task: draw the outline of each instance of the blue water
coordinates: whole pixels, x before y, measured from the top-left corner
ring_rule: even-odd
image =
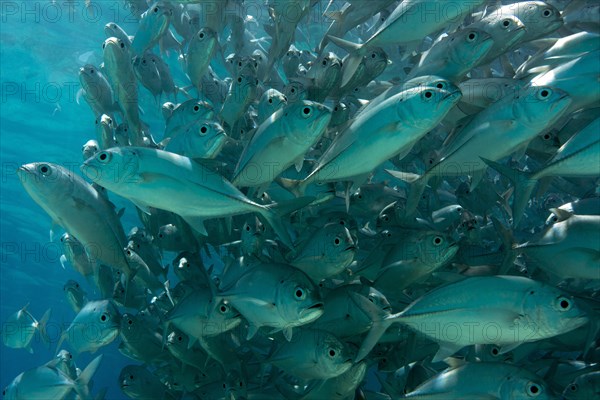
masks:
[[[96,1],[95,16],[85,9],[83,1],[73,3],[42,1],[12,2],[3,0],[0,4],[0,37],[1,89],[0,110],[1,212],[0,321],[6,321],[8,317],[27,303],[31,303],[28,309],[38,319],[48,307],[53,308],[49,333],[56,339],[57,328],[72,321],[75,314],[63,296],[63,284],[71,278],[83,284],[90,298],[95,298],[94,289],[71,268],[62,269],[59,259],[61,253],[58,244],[50,242],[51,219],[24,191],[15,173],[16,168],[25,163],[41,161],[52,162],[78,170],[81,158],[81,147],[87,140],[95,137],[94,116],[83,98],[80,105],[76,100],[76,93],[79,88],[78,69],[86,63],[100,64],[102,59],[101,45],[105,37],[103,28],[106,23],[115,21],[129,31],[135,32],[136,21],[132,19],[121,1]],[[39,339],[34,342],[34,354],[1,346],[0,385],[4,387],[21,372],[46,362],[55,355],[56,341],[49,350]],[[118,340],[101,351],[104,355],[102,364],[94,379],[94,388],[110,387],[106,399],[125,399],[116,384],[121,367],[130,362],[117,351]],[[122,221],[126,230],[138,223],[134,210],[121,199],[114,199],[119,207],[128,206]],[[77,358],[77,365],[82,369],[96,356],[85,353]]]

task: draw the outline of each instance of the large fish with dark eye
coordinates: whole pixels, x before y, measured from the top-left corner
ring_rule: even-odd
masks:
[[[600,132],[600,118],[597,118],[568,140],[546,164],[536,171],[528,172],[522,172],[505,166],[501,164],[483,159],[486,163],[511,180],[515,186],[514,193],[515,197],[513,201],[513,225],[517,225],[521,218],[528,201],[539,180],[548,177],[600,177],[600,137],[595,133]]]
[[[120,110],[118,104],[115,103],[113,91],[105,76],[93,65],[87,64],[79,69],[79,80],[82,88],[78,95],[78,101],[80,93],[90,106],[95,116],[113,113]]]
[[[266,361],[295,376],[305,379],[329,379],[341,375],[351,367],[355,353],[349,345],[342,342],[332,334],[325,331],[303,328],[288,342],[284,341],[275,345],[275,349],[269,356]]]
[[[554,398],[549,386],[537,375],[527,370],[514,365],[502,363],[490,363],[470,362],[456,368],[449,369],[434,376],[404,396],[403,398],[429,400],[456,399],[519,399],[528,400],[532,398],[541,399],[550,399]]]
[[[155,99],[158,99],[162,92],[162,83],[160,73],[155,63],[151,59],[149,55],[151,53],[147,53],[134,58],[132,63],[134,72],[140,83],[152,94]]]
[[[164,6],[159,2],[152,5],[141,17],[137,31],[131,44],[131,48],[134,56],[140,56],[144,54],[144,52],[150,49],[156,44],[166,31],[168,29],[172,12],[170,8]]]
[[[195,125],[197,121],[204,120],[209,120],[213,119],[215,115],[213,107],[207,102],[195,99],[190,99],[174,107],[170,114],[166,119],[165,138],[173,137],[181,133]]]
[[[564,91],[547,87],[529,87],[519,91],[517,95],[509,94],[478,114],[450,137],[442,150],[441,159],[421,176],[389,171],[393,176],[412,182],[406,208],[409,214],[414,212],[424,190],[431,177],[459,176],[470,175],[472,189],[479,183],[487,167],[481,158],[497,161],[524,146],[540,132],[558,119],[566,111],[572,100]],[[494,142],[497,146],[489,146]],[[465,166],[460,169],[455,166]]]
[[[17,171],[20,180],[27,192],[44,210],[51,218],[54,223],[59,225],[79,240],[86,250],[91,262],[102,261],[128,274],[130,269],[122,250],[126,243],[125,234],[112,205],[91,185],[78,175],[56,164],[38,162],[21,166]]]
[[[269,183],[273,180],[282,172],[295,163],[301,167],[306,152],[319,140],[331,118],[331,114],[328,108],[318,103],[310,101],[304,101],[288,105],[273,114],[261,124],[244,150],[236,167],[232,181],[234,185],[239,187],[252,186],[261,186]]]
[[[573,382],[566,386],[562,394],[563,398],[567,400],[585,400],[600,397],[600,371],[596,371],[583,374],[577,377]]]
[[[49,363],[26,371],[17,376],[8,387],[3,390],[3,398],[7,400],[46,400],[50,399],[65,400],[77,397],[83,400],[92,400],[93,398],[90,393],[90,381],[99,366],[102,359],[102,354],[90,362],[77,378],[75,379],[66,375],[52,364],[54,360]]]
[[[434,362],[450,356],[463,347],[476,344],[494,344],[502,346],[502,352],[509,351],[521,344],[551,337],[573,330],[587,323],[589,319],[585,312],[578,306],[576,301],[556,288],[528,278],[513,276],[486,276],[467,278],[461,281],[437,288],[416,300],[400,313],[392,315],[373,325],[358,354],[357,361],[365,357],[393,321],[403,323],[438,343],[440,347],[435,357]],[[440,329],[427,329],[436,324]],[[494,327],[494,334],[491,333],[490,326]]]
[[[282,183],[296,193],[303,193],[307,185],[313,182],[344,181],[352,181],[354,187],[358,188],[373,170],[390,158],[397,156],[401,158],[408,153],[416,141],[437,125],[446,114],[459,100],[461,96],[459,91],[451,92],[436,88],[421,87],[403,91],[366,110],[355,117],[348,127],[342,131],[317,162],[308,176],[303,181],[282,181]]]
[[[521,43],[531,41],[546,36],[560,28],[563,24],[563,20],[559,11],[553,6],[542,1],[523,1],[505,5],[490,13],[489,17],[496,17],[500,18],[512,15],[518,18],[525,26],[525,34],[521,40]]]
[[[202,78],[209,69],[210,62],[216,52],[218,45],[218,39],[216,33],[211,29],[206,26],[195,33],[189,43],[187,52],[185,56],[185,60],[186,72],[193,85],[200,91],[202,87]]]
[[[163,341],[162,337],[154,326],[148,324],[146,320],[138,315],[129,314],[125,313],[121,319],[121,325],[119,333],[122,341],[119,346],[119,351],[126,356],[138,361],[146,363],[171,361],[169,354],[164,352]]]
[[[105,25],[104,30],[106,38],[115,37],[123,41],[130,47],[131,47],[132,40],[133,36],[129,36],[123,28],[114,22],[110,22]]]
[[[104,63],[104,67],[107,75],[111,82],[116,99],[123,112],[124,117],[130,128],[130,139],[132,144],[137,145],[144,145],[149,140],[144,137],[144,130],[142,121],[140,119],[138,107],[138,101],[137,82],[132,68],[129,47],[123,40],[112,37],[105,40],[103,45]]]
[[[193,288],[187,296],[177,302],[175,306],[166,316],[165,321],[175,326],[190,337],[188,347],[192,346],[196,340],[203,336],[214,336],[233,329],[241,323],[239,312],[226,301],[214,297],[208,288]]]
[[[26,349],[29,353],[33,354],[32,342],[36,334],[39,333],[44,342],[48,343],[48,337],[46,331],[46,326],[50,317],[51,309],[47,310],[38,322],[27,309],[29,303],[21,309],[9,317],[3,324],[2,341],[5,346],[15,349]]]
[[[322,102],[330,96],[332,90],[338,87],[340,83],[341,77],[342,62],[340,58],[332,52],[328,52],[316,59],[306,74],[304,78],[310,82],[308,94],[308,98],[318,102]]]
[[[460,81],[480,60],[484,58],[494,45],[493,37],[489,34],[481,29],[473,28],[469,29],[465,28],[453,34],[443,37],[432,46],[421,58],[418,65],[413,68],[407,78],[408,79],[420,76],[434,74],[452,81]]]
[[[355,44],[333,36],[328,36],[334,43],[348,51],[350,55],[344,63],[348,65],[344,70],[342,81],[342,85],[346,84],[354,73],[363,58],[372,47],[382,47],[388,45],[408,44],[414,46],[414,42],[419,42],[428,35],[433,33],[450,24],[459,24],[466,15],[475,11],[486,0],[460,0],[452,3],[452,7],[447,7],[445,3],[436,2],[431,0],[405,0],[398,5],[392,13],[374,34],[363,44]]]
[[[64,340],[67,340],[76,353],[80,353],[88,351],[94,353],[100,348],[112,342],[119,334],[121,315],[112,300],[102,300],[98,301],[90,301],[84,306],[67,329],[61,336],[57,347],[59,349]],[[90,338],[90,330],[93,327],[94,336]]]
[[[220,288],[218,296],[224,298],[246,318],[249,324],[248,339],[253,337],[262,326],[271,327],[275,331],[282,331],[287,340],[291,340],[293,328],[310,323],[320,317],[323,312],[323,303],[319,301],[314,285],[304,273],[293,267],[283,264],[261,264],[253,266],[242,272],[236,280],[228,285]]]
[[[198,158],[211,159],[217,157],[223,147],[226,143],[228,137],[224,129],[219,123],[207,120],[200,120],[196,123],[192,124],[185,130],[179,132],[159,144],[164,145],[164,150],[185,156],[194,159]]]
[[[131,200],[142,210],[148,210],[149,206],[177,213],[196,230],[201,234],[208,235],[202,220],[213,218],[230,216],[252,212],[262,215],[269,223],[286,245],[292,246],[288,233],[272,206],[262,206],[250,200],[224,178],[201,164],[195,163],[189,158],[160,150],[131,147],[109,149],[88,160],[82,165],[82,169],[89,178],[116,193]]]
[[[491,14],[480,20],[471,24],[464,28],[465,30],[472,29],[480,29],[490,35],[491,35],[493,42],[491,49],[481,58],[476,63],[476,65],[484,65],[492,61],[506,52],[510,48],[519,42],[525,35],[525,25],[516,17],[512,15],[503,15]]]
[[[352,262],[356,252],[356,245],[349,231],[345,226],[338,223],[330,223],[317,231],[300,243],[297,243],[296,248],[289,260],[290,264],[306,273],[314,282],[319,282],[324,279],[328,278],[343,272]]]

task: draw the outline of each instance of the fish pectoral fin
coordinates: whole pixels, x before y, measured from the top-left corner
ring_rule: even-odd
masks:
[[[204,222],[204,218],[195,216],[181,216],[193,229],[199,233],[204,236],[208,236],[208,233],[205,227]]]
[[[287,327],[283,329],[283,334],[287,341],[290,342],[292,338],[292,327]]]
[[[439,342],[439,349],[432,361],[432,363],[438,362],[443,360],[453,355],[465,346],[453,343],[445,342]]]
[[[417,174],[400,171],[396,171],[385,169],[386,172],[392,176],[403,181],[410,183],[417,181],[417,180],[422,176]]]
[[[260,327],[256,325],[252,324],[251,323],[248,327],[248,331],[247,333],[246,340],[250,340],[251,339],[255,336],[258,331]]]

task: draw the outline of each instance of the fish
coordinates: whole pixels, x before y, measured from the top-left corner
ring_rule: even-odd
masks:
[[[577,306],[577,302],[556,288],[528,278],[515,276],[486,276],[467,278],[461,281],[440,287],[416,300],[402,312],[388,316],[380,323],[381,329],[372,329],[358,352],[357,361],[361,361],[376,342],[372,337],[380,334],[394,321],[402,322],[437,342],[441,346],[433,361],[442,359],[453,354],[464,346],[478,344],[494,344],[504,346],[500,352],[509,351],[523,343],[542,339],[570,331],[587,323],[589,319],[583,310]],[[493,325],[496,333],[488,335],[484,330]],[[448,294],[457,292],[464,295],[448,297]],[[485,293],[489,296],[484,298],[479,293]]]
[[[23,400],[28,399],[35,400],[39,400],[51,398],[56,399],[66,399],[77,394],[82,400],[91,400],[89,384],[91,379],[94,375],[98,368],[102,359],[102,354],[91,361],[76,379],[67,376],[60,370],[50,365],[43,365],[26,371],[17,376],[8,387],[3,390],[3,395],[6,399],[15,400]]]
[[[282,172],[295,163],[300,166],[304,155],[320,138],[331,118],[331,114],[328,108],[318,103],[307,100],[291,104],[274,113],[264,122],[259,126],[241,155],[233,175],[232,184],[238,187],[259,186],[270,183]]]
[[[220,124],[216,122],[208,120],[201,120],[192,124],[184,131],[176,134],[166,139],[160,143],[164,150],[194,159],[212,159],[216,158],[225,145],[228,137],[226,132]]]
[[[64,285],[63,290],[67,298],[67,300],[75,312],[78,313],[88,301],[87,297],[87,293],[81,288],[80,284],[73,280],[70,280]]]
[[[92,180],[105,186],[131,200],[142,210],[147,210],[148,205],[177,213],[201,234],[207,235],[203,220],[209,218],[229,216],[251,212],[257,212],[267,220],[286,244],[291,246],[289,235],[271,207],[259,205],[246,197],[227,180],[201,164],[195,163],[186,157],[155,149],[131,147],[127,148],[113,148],[100,153],[96,156],[87,160],[82,166],[84,173]],[[201,200],[207,198],[208,202],[194,209],[189,206],[194,203],[193,199]],[[174,190],[177,192],[178,202],[173,202],[174,198],[167,193]],[[156,189],[167,192],[162,196],[156,196]],[[148,191],[154,195],[151,199],[144,194]]]
[[[66,339],[73,349],[77,354],[88,351],[94,353],[100,348],[107,345],[116,339],[119,334],[120,322],[121,315],[115,304],[110,300],[88,301],[74,319],[67,329],[62,333],[57,346],[57,350]],[[90,337],[90,329],[94,330],[93,337]]]
[[[95,116],[115,112],[120,110],[114,99],[114,93],[107,79],[101,71],[95,65],[87,64],[79,69],[79,80],[82,87],[80,92],[78,92],[78,96],[83,96],[86,101],[90,106]]]
[[[275,331],[282,331],[288,341],[292,339],[293,328],[307,324],[319,318],[323,312],[323,303],[320,301],[314,285],[304,273],[297,269],[285,264],[259,264],[243,272],[234,282],[227,286],[220,287],[217,296],[227,301],[245,317],[249,324],[247,339],[253,338],[261,327],[271,327]],[[250,284],[256,281],[260,284]]]
[[[161,2],[155,3],[142,14],[139,23],[138,29],[131,43],[131,47],[134,56],[141,56],[146,51],[153,47],[168,29],[172,12],[169,7],[163,7]]]
[[[85,181],[80,176],[57,164],[38,162],[23,165],[17,170],[17,174],[26,191],[47,213],[51,218],[54,224],[58,224],[79,240],[84,247],[91,261],[100,260],[126,273],[131,271],[122,249],[126,244],[125,234],[112,204],[105,200],[94,187]]]
[[[50,343],[46,331],[46,325],[48,324],[51,313],[51,309],[47,310],[38,322],[27,309],[29,303],[14,314],[9,317],[4,324],[2,337],[4,346],[17,349],[21,348],[26,349],[29,353],[33,354],[33,350],[32,346],[35,335],[39,333],[40,336],[45,343]]]

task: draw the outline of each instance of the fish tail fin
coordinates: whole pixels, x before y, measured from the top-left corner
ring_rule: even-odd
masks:
[[[380,320],[374,321],[367,335],[363,341],[360,348],[357,353],[357,355],[354,362],[357,363],[364,359],[375,346],[378,342],[387,329],[397,320],[397,315],[392,315]]]
[[[350,54],[344,62],[342,69],[342,81],[341,86],[346,86],[347,84],[354,75],[359,66],[362,61],[366,49],[364,45],[351,42],[328,34],[326,37],[339,47],[347,51]]]
[[[284,223],[282,218],[278,214],[268,207],[264,207],[260,213],[264,217],[280,239],[288,248],[293,248],[293,242],[290,235],[288,230]]]
[[[306,190],[307,184],[307,180],[297,180],[280,177],[276,178],[276,182],[285,189],[297,197],[303,197]]]
[[[43,315],[41,319],[39,320],[38,325],[39,323],[38,328],[42,339],[44,343],[48,346],[50,345],[50,340],[47,333],[46,328],[48,321],[49,321],[52,310],[50,307]]]
[[[104,356],[100,355],[91,361],[81,373],[77,379],[75,383],[75,390],[82,400],[92,400],[92,397],[89,392],[89,386],[91,379],[95,373],[99,366]]]
[[[538,181],[537,179],[531,179],[529,174],[487,159],[483,158],[481,159],[489,166],[497,171],[512,182],[514,187],[514,194],[512,208],[513,226],[517,226],[521,219],[528,202]]]
[[[412,173],[408,173],[399,171],[386,170],[385,171],[396,178],[404,181],[409,184],[409,193],[406,206],[406,215],[412,215],[416,210],[422,195],[428,183],[428,175],[420,175]]]

